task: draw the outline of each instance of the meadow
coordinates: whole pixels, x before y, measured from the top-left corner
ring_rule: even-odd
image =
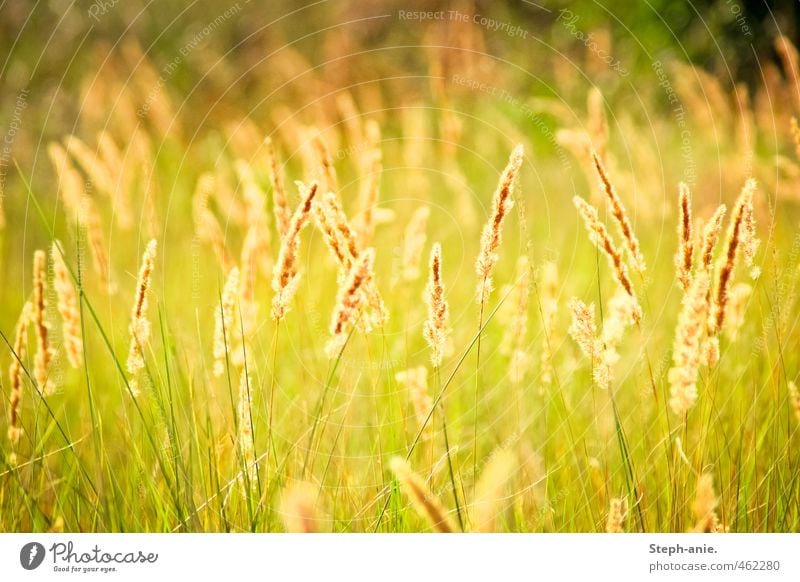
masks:
[[[0,531],[94,532],[796,532],[800,526],[800,419],[798,328],[800,145],[800,58],[790,39],[776,33],[755,80],[738,81],[670,54],[624,70],[612,33],[599,27],[590,43],[580,30],[590,23],[562,15],[553,24],[574,48],[570,58],[543,46],[495,55],[496,46],[522,41],[527,28],[502,12],[478,18],[413,16],[415,43],[360,47],[343,27],[318,25],[314,50],[298,45],[287,28],[272,45],[227,48],[226,26],[246,17],[247,3],[216,8],[156,56],[135,38],[90,39],[72,52],[81,63],[47,70],[54,84],[2,90],[7,125],[3,155],[0,447]],[[95,4],[87,17],[98,21],[126,8]],[[35,59],[26,59],[25,73],[36,79]],[[472,14],[471,3],[456,3],[460,15]],[[394,28],[410,24],[394,14]]]

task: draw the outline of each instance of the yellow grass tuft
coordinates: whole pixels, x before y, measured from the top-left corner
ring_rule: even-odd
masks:
[[[282,319],[288,311],[291,300],[296,292],[299,281],[298,269],[297,265],[299,258],[300,234],[302,229],[309,220],[313,202],[318,190],[318,183],[313,181],[309,187],[299,183],[302,196],[301,202],[293,214],[288,230],[282,240],[278,258],[273,272],[272,287],[274,294],[272,305],[272,318],[276,320]]]
[[[417,513],[427,521],[434,531],[441,533],[454,533],[455,528],[440,501],[428,488],[420,476],[416,474],[402,457],[392,457],[390,467],[398,480],[401,488],[408,497]]]
[[[614,498],[610,501],[606,524],[606,533],[624,533],[625,529],[624,529],[628,511],[628,502],[626,498]]]
[[[694,248],[692,224],[692,209],[691,194],[688,186],[683,181],[679,185],[678,249],[675,256],[675,263],[678,275],[678,279],[684,291],[688,290],[691,280],[691,274],[693,263]]]
[[[692,531],[696,533],[720,533],[725,531],[719,520],[716,510],[719,502],[714,491],[712,474],[704,473],[698,478],[695,500],[692,505],[692,512],[695,520],[695,524]]]
[[[596,152],[592,152],[592,157],[595,169],[599,177],[601,187],[606,195],[610,204],[612,215],[618,227],[620,234],[625,242],[634,269],[642,274],[646,269],[644,258],[641,252],[638,239],[634,233],[626,211],[615,189],[611,183],[604,165],[598,156]]]
[[[32,321],[36,339],[37,349],[34,361],[34,377],[39,389],[46,395],[51,394],[54,389],[53,383],[49,376],[50,366],[55,352],[50,345],[49,331],[50,325],[46,320],[47,304],[47,285],[46,252],[38,249],[34,254],[33,279],[33,312]]]
[[[348,335],[347,326],[356,322],[365,303],[363,291],[373,277],[374,249],[370,248],[364,251],[354,262],[347,277],[339,289],[336,305],[331,321],[330,330],[332,337],[326,346],[326,352],[330,358],[336,357],[344,345]]]
[[[498,252],[502,237],[502,225],[505,217],[513,205],[512,195],[515,181],[519,173],[524,157],[524,147],[520,144],[513,149],[508,163],[502,174],[493,198],[492,216],[484,227],[481,237],[481,245],[476,264],[476,271],[478,276],[477,297],[478,304],[485,305],[493,289],[492,280],[492,272],[499,257]]]
[[[629,277],[627,267],[624,262],[621,254],[617,249],[610,237],[607,230],[599,218],[596,209],[580,197],[574,196],[573,201],[583,220],[591,242],[606,255],[615,277],[622,288],[630,297],[634,304],[634,318],[637,323],[641,318],[641,309],[636,298],[632,283]]]
[[[236,316],[237,310],[237,302],[240,291],[240,274],[239,269],[234,267],[227,276],[221,295],[220,303],[215,310],[215,327],[213,349],[214,365],[213,370],[214,376],[220,376],[225,372],[227,355],[234,352],[234,339],[240,334],[236,334],[239,323]]]
[[[9,369],[10,388],[9,392],[8,425],[8,437],[12,445],[17,445],[22,431],[20,417],[22,394],[22,375],[23,367],[22,362],[25,357],[28,339],[27,332],[33,313],[33,305],[29,302],[23,306],[17,325],[14,338],[12,359]]]
[[[286,487],[281,496],[279,512],[287,533],[317,533],[321,531],[321,521],[317,509],[317,502],[319,495],[319,488],[309,483],[299,482]]]
[[[148,300],[147,296],[151,281],[152,272],[154,268],[157,245],[157,241],[153,238],[148,244],[143,255],[139,272],[129,328],[129,332],[131,339],[126,368],[131,377],[129,384],[134,395],[138,395],[138,382],[136,376],[145,368],[144,356],[142,349],[148,344],[150,335],[150,322],[147,316]]]
[[[443,359],[447,350],[448,337],[450,333],[449,322],[449,307],[444,295],[445,291],[442,274],[442,263],[441,246],[438,242],[433,244],[430,256],[429,277],[424,296],[425,303],[428,307],[428,316],[424,324],[423,335],[431,350],[431,360],[435,368],[441,367]]]
[[[517,458],[511,451],[503,449],[495,452],[483,470],[476,484],[474,497],[471,506],[471,530],[477,532],[494,532],[498,530],[497,523],[498,515],[503,508],[503,502],[509,500],[503,495],[507,483],[514,473],[517,467]]]
[[[703,360],[702,350],[708,312],[708,296],[710,281],[708,273],[700,272],[694,278],[683,300],[683,305],[677,327],[673,352],[673,367],[669,370],[668,379],[671,385],[669,405],[676,415],[684,415],[697,401],[697,380],[699,369]]]
[[[57,307],[61,317],[64,346],[67,357],[72,367],[78,368],[83,360],[83,345],[81,333],[80,313],[77,295],[70,274],[58,248],[58,243],[54,242],[51,248],[51,258],[54,268],[54,286],[57,296]]]

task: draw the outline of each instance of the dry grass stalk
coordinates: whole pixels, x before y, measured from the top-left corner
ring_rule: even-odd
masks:
[[[222,292],[219,306],[215,311],[215,327],[213,349],[214,364],[213,369],[214,376],[220,376],[226,371],[226,357],[234,351],[234,338],[238,335],[235,330],[238,323],[236,315],[237,309],[237,300],[240,292],[239,269],[234,267],[227,276]]]
[[[111,196],[113,204],[114,215],[120,228],[124,230],[129,230],[133,223],[133,217],[131,213],[129,194],[129,185],[125,177],[126,173],[122,155],[109,131],[101,131],[98,136],[98,146],[100,162],[105,169],[105,173],[111,178]]]
[[[690,284],[693,261],[694,250],[692,222],[691,194],[688,185],[682,181],[679,185],[679,194],[678,249],[675,256],[675,263],[678,275],[678,279],[684,291],[688,290]]]
[[[800,424],[800,392],[795,382],[790,380],[788,383],[788,388],[790,403],[795,415],[796,419]]]
[[[478,276],[478,282],[476,298],[479,304],[485,305],[493,289],[492,280],[492,271],[499,257],[497,252],[502,238],[502,223],[509,210],[513,207],[513,192],[515,180],[519,173],[524,157],[524,147],[520,144],[513,149],[508,163],[502,174],[497,188],[493,197],[492,215],[482,231],[481,246],[476,263],[476,272]]]
[[[745,283],[738,283],[732,287],[730,292],[725,321],[725,331],[731,341],[735,341],[738,337],[739,331],[744,323],[746,307],[753,290],[749,284]]]
[[[555,342],[555,335],[557,328],[558,302],[558,270],[555,262],[547,261],[542,267],[539,279],[539,290],[543,330],[545,335],[544,346],[541,354],[540,369],[541,384],[548,385],[552,383],[554,374],[553,361],[553,346]]]
[[[428,317],[425,322],[423,332],[424,337],[431,349],[431,359],[434,367],[440,367],[447,350],[448,337],[450,333],[449,322],[449,308],[444,295],[445,291],[442,274],[442,256],[441,246],[438,242],[433,244],[430,256],[429,277],[424,297],[428,310]]]
[[[8,427],[8,437],[13,446],[18,443],[22,431],[20,417],[22,394],[22,378],[23,366],[21,362],[25,357],[28,340],[27,330],[32,317],[33,305],[29,302],[24,305],[17,324],[14,338],[12,359],[9,369],[10,388],[9,392]]]
[[[698,478],[696,496],[691,509],[695,519],[695,524],[692,531],[696,533],[720,533],[725,531],[719,520],[716,510],[719,502],[714,490],[712,474],[704,473]]]
[[[424,366],[419,366],[398,372],[395,376],[396,380],[408,390],[408,395],[414,411],[419,427],[423,426],[433,406],[433,401],[429,393],[428,384],[428,369]],[[425,431],[429,434],[429,430]]]
[[[795,102],[795,108],[800,110],[800,60],[797,49],[790,39],[783,35],[779,35],[775,41],[775,49],[779,56],[783,67],[786,78],[791,85],[790,92]]]
[[[47,147],[48,155],[59,179],[59,191],[63,203],[73,219],[84,222],[82,214],[85,195],[85,185],[81,175],[73,166],[65,149],[58,142],[50,142]]]
[[[626,211],[615,189],[611,183],[606,170],[601,160],[594,151],[592,157],[595,169],[600,180],[600,184],[610,203],[612,215],[618,227],[620,234],[624,240],[634,268],[638,272],[643,273],[646,269],[644,258],[641,251],[638,239],[634,233]]]
[[[703,360],[703,339],[706,328],[709,306],[707,299],[710,285],[710,275],[702,271],[695,275],[688,292],[684,296],[682,308],[677,327],[673,352],[673,366],[667,375],[671,386],[669,403],[673,413],[683,416],[697,401],[697,380],[699,369]]]
[[[315,180],[308,188],[298,181],[302,197],[301,202],[295,211],[290,222],[289,228],[282,240],[278,258],[273,272],[272,287],[275,294],[272,303],[272,318],[276,320],[282,319],[288,311],[291,300],[296,292],[299,281],[297,262],[299,258],[300,236],[301,231],[310,218],[312,204],[318,190],[318,184]]]
[[[312,144],[320,166],[320,182],[325,190],[334,192],[338,191],[338,185],[336,171],[332,158],[330,150],[320,131],[316,130],[312,139]]]
[[[710,272],[713,261],[714,253],[720,234],[724,217],[726,212],[726,207],[723,203],[716,210],[703,229],[700,257],[700,270]]]
[[[607,389],[610,384],[610,372],[603,362],[603,345],[599,338],[595,320],[595,309],[594,302],[588,305],[576,298],[572,298],[568,304],[572,315],[572,321],[568,333],[578,345],[582,352],[589,358],[592,368],[593,380],[600,388]]]
[[[416,474],[402,457],[395,456],[391,459],[390,468],[398,480],[401,488],[411,501],[416,512],[427,521],[434,531],[441,533],[454,533],[455,528],[439,500],[428,488],[420,476]]]
[[[609,129],[603,101],[603,96],[600,90],[596,87],[592,87],[587,94],[587,109],[588,119],[587,121],[588,131],[591,138],[591,145],[604,165],[606,162],[606,150],[608,142],[609,133]]]
[[[340,265],[339,279],[340,286],[350,270],[353,262],[361,253],[355,230],[351,226],[337,197],[331,191],[323,195],[322,201],[315,204],[313,208],[316,222],[322,232],[325,242]],[[367,332],[384,326],[388,319],[388,312],[373,278],[362,291],[365,295],[370,308],[357,323],[358,327]]]
[[[532,282],[531,269],[527,256],[523,255],[518,259],[516,273],[516,300],[513,305],[514,311],[501,345],[501,352],[510,357],[509,372],[509,379],[512,384],[516,385],[522,382],[529,366],[530,360],[529,350],[526,345],[526,338],[528,330],[528,308]]]
[[[266,138],[265,145],[270,167],[269,177],[272,188],[273,206],[273,211],[275,216],[278,233],[282,239],[288,231],[291,219],[292,213],[289,203],[282,172],[271,138]]]
[[[622,255],[616,248],[605,227],[599,219],[596,209],[576,195],[572,200],[581,215],[589,235],[590,241],[606,255],[615,277],[622,288],[631,298],[635,303],[634,318],[637,323],[641,318],[641,309],[636,299],[632,284],[629,277],[627,268],[623,260]]]
[[[347,338],[347,324],[354,324],[359,317],[362,309],[365,305],[365,295],[362,291],[373,277],[374,249],[370,248],[364,251],[354,262],[343,285],[340,286],[335,307],[331,321],[330,330],[332,337],[326,346],[326,353],[332,358],[336,357],[344,345]]]
[[[624,529],[628,511],[628,502],[626,498],[613,498],[610,502],[606,525],[606,533],[624,533]]]
[[[790,129],[795,149],[795,153],[796,157],[800,162],[800,126],[798,125],[798,121],[796,117],[792,116],[790,122]]]
[[[243,340],[248,342],[257,323],[257,317],[259,305],[256,299],[256,274],[259,268],[257,250],[260,236],[256,232],[256,227],[249,227],[242,245],[241,256],[241,265],[239,300],[239,309],[244,336]],[[235,361],[238,366],[241,362]]]
[[[281,496],[279,512],[285,528],[288,533],[320,533],[321,520],[316,509],[319,489],[310,483],[299,482],[286,487]]]
[[[417,208],[409,221],[404,234],[402,256],[402,278],[407,281],[412,281],[417,279],[420,274],[420,267],[422,252],[427,239],[426,229],[430,211],[429,206],[421,206]]]
[[[108,196],[113,199],[115,190],[113,178],[97,154],[88,147],[85,142],[76,136],[68,136],[65,140],[66,150],[72,155],[100,192]]]
[[[725,250],[720,266],[713,293],[713,301],[709,327],[712,334],[717,334],[722,328],[725,318],[726,308],[733,279],[733,273],[739,249],[742,248],[746,256],[753,252],[753,247],[758,244],[755,240],[752,213],[752,197],[756,186],[754,180],[749,179],[735,204],[725,242]]]
[[[350,249],[348,240],[345,240],[340,230],[337,226],[337,222],[340,218],[337,214],[334,208],[338,206],[338,202],[334,201],[333,206],[325,202],[323,196],[323,201],[316,201],[312,206],[315,222],[321,233],[326,244],[339,265],[339,283],[341,283],[344,277],[349,270],[352,264],[353,255]],[[331,192],[327,194],[334,196]]]
[[[237,443],[242,465],[244,470],[242,476],[242,485],[245,490],[249,487],[251,491],[257,489],[258,481],[256,458],[254,447],[252,420],[251,380],[247,372],[243,370],[240,379],[237,406]]]
[[[47,303],[47,281],[46,252],[38,249],[34,254],[33,279],[33,312],[32,321],[35,333],[37,348],[34,360],[34,377],[39,389],[46,395],[52,393],[54,386],[48,377],[50,365],[54,354],[49,341],[49,325],[46,320]]]
[[[196,235],[202,240],[208,242],[212,247],[224,271],[228,271],[235,265],[228,251],[222,229],[216,217],[209,207],[209,201],[215,187],[216,179],[212,173],[203,173],[198,180],[192,202]]]
[[[474,497],[471,506],[471,530],[475,532],[494,532],[498,530],[496,522],[498,515],[503,508],[501,504],[509,498],[504,497],[504,490],[507,483],[514,473],[517,465],[516,455],[508,450],[499,450],[493,454],[487,465],[482,472],[476,484]]]
[[[148,292],[154,267],[157,247],[157,242],[154,238],[148,244],[143,255],[139,272],[129,328],[131,339],[130,347],[126,365],[127,370],[131,377],[129,385],[134,395],[138,395],[138,383],[136,377],[145,367],[144,356],[142,350],[149,341],[151,325],[147,316],[148,300]]]
[[[253,260],[257,262],[263,275],[268,278],[271,273],[272,264],[270,230],[266,209],[266,197],[256,180],[251,167],[242,160],[235,161],[235,167],[238,178],[243,187],[243,195],[246,207],[246,217],[248,228],[254,238],[251,242],[252,247],[251,251]]]
[[[359,197],[361,211],[358,225],[359,241],[362,246],[369,243],[372,239],[376,223],[377,207],[379,197],[382,168],[382,154],[380,146],[381,135],[379,125],[373,120],[369,120],[365,125],[367,145],[362,155],[361,170],[363,179]]]
[[[78,368],[83,360],[83,345],[81,332],[80,313],[77,296],[72,279],[58,247],[58,243],[54,242],[51,249],[51,258],[54,268],[54,286],[57,296],[57,308],[61,316],[63,341],[68,360],[73,368]]]
[[[348,91],[341,91],[336,98],[336,105],[340,116],[343,122],[348,141],[350,142],[351,147],[360,147],[363,141],[363,129],[360,115],[352,96]]]

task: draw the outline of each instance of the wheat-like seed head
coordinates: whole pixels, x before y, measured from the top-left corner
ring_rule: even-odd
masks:
[[[84,223],[86,219],[82,216],[85,193],[85,184],[80,174],[73,166],[65,149],[58,142],[50,142],[47,147],[48,155],[59,179],[59,193],[62,201],[72,218]]]
[[[592,87],[587,94],[587,110],[588,118],[587,123],[589,134],[591,138],[591,146],[597,154],[598,158],[605,164],[606,158],[606,149],[608,141],[609,131],[605,110],[603,102],[604,98],[600,90],[596,87]]]
[[[698,478],[696,496],[691,509],[695,519],[695,524],[692,531],[696,533],[719,533],[724,531],[716,512],[719,501],[714,491],[712,474],[704,473]]]
[[[138,383],[135,376],[145,367],[144,356],[141,350],[149,343],[150,331],[150,324],[147,314],[148,300],[147,296],[155,263],[155,259],[157,247],[157,241],[153,238],[148,244],[143,255],[139,272],[129,328],[131,340],[126,366],[128,372],[132,377],[129,385],[134,395],[138,395]]]
[[[363,179],[359,196],[361,212],[358,225],[359,243],[363,246],[370,242],[374,233],[379,195],[382,170],[382,152],[380,146],[381,135],[379,125],[373,120],[369,120],[365,126],[367,142],[367,146],[361,156],[361,170]]]
[[[420,476],[415,473],[404,459],[400,456],[391,458],[390,467],[398,480],[401,488],[411,501],[414,508],[420,516],[424,518],[435,531],[441,533],[454,533],[455,528],[439,500],[428,488]]]
[[[108,170],[103,164],[98,155],[89,148],[84,141],[76,136],[72,135],[64,139],[67,152],[72,155],[100,192],[113,199],[114,195],[114,180]]]
[[[285,236],[288,231],[291,219],[292,213],[289,203],[281,169],[271,138],[266,138],[265,143],[267,155],[270,166],[270,170],[269,175],[272,189],[273,203],[273,211],[275,216],[278,233],[281,239]]]
[[[297,264],[299,258],[300,236],[301,230],[309,220],[313,201],[318,191],[318,183],[315,181],[308,187],[298,182],[302,195],[301,203],[294,212],[288,229],[282,240],[277,262],[273,271],[272,288],[275,294],[272,303],[272,318],[276,320],[282,319],[289,309],[290,303],[296,291],[299,280]]]
[[[192,203],[193,207],[193,217],[195,225],[195,232],[199,239],[210,243],[221,265],[226,272],[233,268],[234,262],[229,254],[222,229],[216,217],[209,207],[209,200],[215,188],[216,179],[212,173],[204,173],[199,177],[193,197]]]
[[[54,387],[52,381],[48,378],[49,369],[54,353],[50,345],[49,332],[50,324],[46,321],[47,303],[47,283],[46,252],[38,249],[34,254],[33,279],[33,325],[36,337],[37,351],[34,360],[34,378],[39,388],[45,395],[51,394]]]
[[[683,304],[676,331],[673,353],[673,365],[668,374],[671,390],[670,407],[675,414],[682,416],[694,405],[697,399],[697,380],[699,369],[703,360],[703,338],[705,333],[709,307],[707,299],[710,285],[709,273],[702,271],[695,275],[683,300]]]
[[[27,330],[33,314],[33,305],[29,302],[24,305],[16,327],[13,349],[12,360],[9,368],[10,388],[9,392],[8,427],[8,437],[13,446],[18,442],[22,431],[20,420],[20,414],[22,394],[22,362],[25,357],[28,339]]]
[[[266,209],[266,196],[257,181],[251,166],[242,160],[236,160],[235,165],[236,172],[243,189],[243,196],[246,208],[246,219],[248,227],[254,239],[251,243],[253,247],[250,251],[255,255],[251,258],[257,262],[263,275],[268,278],[271,274],[272,261],[270,227]]]
[[[628,502],[626,498],[613,498],[610,502],[608,516],[607,514],[606,529],[606,533],[624,533],[624,529],[628,511]]]
[[[788,383],[788,388],[790,403],[795,415],[796,419],[800,424],[800,392],[795,382],[790,380]]]
[[[588,305],[576,298],[572,298],[569,303],[572,319],[568,332],[584,354],[589,358],[592,368],[594,382],[602,389],[608,389],[611,380],[609,367],[605,363],[603,344],[599,338],[595,320],[595,309],[594,302]]]
[[[428,386],[428,369],[424,366],[413,367],[396,373],[395,377],[397,381],[407,389],[410,402],[411,402],[419,427],[423,426],[433,406],[433,401],[429,393]],[[424,436],[429,436],[430,431],[426,430]]]
[[[420,265],[422,253],[427,238],[426,231],[430,210],[428,206],[420,206],[415,211],[408,223],[404,235],[402,255],[402,278],[407,281],[412,281],[417,279],[420,274]]]
[[[700,269],[709,273],[713,262],[714,253],[720,234],[724,217],[726,212],[726,207],[723,203],[716,210],[703,229],[700,257]]]
[[[62,322],[62,333],[64,345],[68,360],[73,368],[78,368],[83,361],[83,345],[81,333],[80,314],[77,295],[69,272],[58,247],[58,243],[54,242],[51,248],[51,258],[54,268],[54,286],[57,296],[57,308],[60,314]]]
[[[504,490],[507,483],[513,475],[517,465],[516,455],[504,448],[493,453],[476,484],[474,496],[471,506],[471,530],[477,532],[497,532],[497,518],[504,502],[508,503],[508,498],[504,498]]]
[[[359,316],[361,310],[365,305],[365,295],[363,291],[373,277],[374,249],[368,248],[354,261],[346,279],[339,289],[336,305],[331,321],[330,330],[332,337],[326,346],[327,355],[332,358],[336,357],[346,341],[348,324],[354,324]]]
[[[554,373],[553,364],[553,346],[555,342],[554,334],[556,333],[558,308],[558,270],[555,262],[549,261],[542,266],[539,278],[539,292],[543,330],[545,335],[545,345],[540,357],[540,377],[543,385],[548,385],[552,383]]]
[[[508,212],[513,206],[513,196],[514,185],[524,159],[524,147],[520,144],[513,149],[508,163],[502,174],[497,188],[493,197],[493,205],[491,217],[484,227],[481,237],[481,245],[476,264],[476,272],[478,276],[478,282],[476,298],[479,304],[485,305],[493,289],[492,280],[492,272],[498,259],[498,250],[502,237],[502,226],[504,219]]]
[[[320,531],[321,520],[317,511],[317,500],[319,496],[319,488],[309,483],[299,482],[286,487],[281,496],[279,513],[287,533],[316,533]]]
[[[237,310],[237,301],[240,291],[240,273],[238,268],[234,267],[227,276],[221,295],[220,303],[215,310],[215,327],[213,349],[214,363],[213,372],[215,376],[220,376],[224,373],[226,364],[226,355],[235,352],[235,338],[240,335],[235,332],[238,325],[236,314]]]
[[[243,370],[241,374],[237,404],[237,442],[242,465],[244,469],[242,476],[242,487],[246,489],[247,485],[253,490],[257,489],[258,479],[253,437],[252,412],[252,404],[251,400],[252,388],[251,378],[247,371]]]
[[[439,368],[447,350],[447,343],[450,332],[449,323],[449,307],[444,295],[445,291],[442,274],[442,256],[441,246],[438,242],[433,244],[430,257],[429,272],[429,277],[424,296],[425,302],[428,307],[428,316],[425,322],[423,332],[424,337],[431,349],[431,359],[434,367]]]
[[[684,291],[688,290],[690,283],[694,251],[692,224],[692,211],[691,194],[688,186],[683,181],[679,185],[679,209],[678,232],[678,249],[675,256],[675,263],[678,275],[678,279]]]
[[[641,309],[636,298],[632,283],[629,277],[627,268],[620,253],[615,246],[602,222],[600,222],[596,209],[591,205],[578,196],[574,196],[573,201],[583,220],[591,242],[606,255],[615,277],[622,288],[631,298],[634,302],[634,318],[637,323],[641,318]]]
[[[130,206],[129,189],[124,177],[124,166],[123,157],[112,136],[108,131],[103,131],[98,134],[98,149],[99,155],[98,164],[104,168],[106,174],[111,180],[109,192],[113,205],[115,219],[122,230],[129,230],[133,224],[133,217]]]
[[[793,142],[795,149],[795,154],[798,161],[800,161],[800,126],[798,125],[798,121],[796,117],[792,116],[790,120],[790,131],[792,136]]]
[[[725,250],[720,266],[713,293],[713,301],[709,324],[710,332],[715,335],[721,330],[725,319],[726,307],[733,278],[733,272],[740,247],[745,255],[745,261],[752,263],[752,256],[757,245],[754,233],[754,222],[752,216],[752,199],[756,185],[754,180],[749,178],[735,204],[725,242]]]
[[[638,239],[634,233],[626,211],[615,189],[611,183],[605,167],[595,151],[592,155],[594,166],[599,178],[601,187],[606,195],[610,204],[612,215],[618,227],[620,234],[624,240],[634,268],[638,272],[643,273],[646,269],[644,258],[641,252]]]
[[[327,191],[337,191],[338,187],[336,171],[328,145],[319,130],[315,130],[312,140],[313,147],[320,166],[320,180],[323,188]]]

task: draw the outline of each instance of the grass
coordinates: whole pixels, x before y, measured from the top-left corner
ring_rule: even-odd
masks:
[[[482,523],[511,532],[602,532],[613,501],[626,508],[623,531],[688,531],[699,523],[697,484],[712,476],[711,512],[729,532],[799,531],[800,525],[800,429],[788,388],[800,370],[797,289],[800,267],[796,189],[800,172],[788,120],[794,112],[775,95],[767,112],[754,86],[754,110],[718,112],[713,132],[701,99],[707,79],[672,79],[687,106],[697,173],[691,185],[694,217],[706,220],[721,201],[731,209],[747,177],[756,177],[755,210],[760,277],[752,281],[739,259],[733,282],[751,285],[740,327],[720,333],[720,362],[700,367],[697,402],[682,416],[669,406],[673,344],[683,295],[672,258],[678,243],[678,182],[686,177],[682,129],[668,110],[659,109],[661,87],[642,82],[640,99],[653,105],[647,117],[628,112],[625,92],[611,90],[603,104],[610,131],[604,135],[583,113],[585,88],[566,89],[563,102],[537,95],[526,109],[453,87],[450,103],[440,102],[441,89],[374,106],[375,96],[353,87],[362,108],[356,125],[335,106],[345,87],[320,95],[313,103],[321,112],[276,99],[246,122],[227,109],[193,131],[177,87],[153,94],[141,69],[120,88],[108,71],[93,77],[98,94],[111,89],[135,103],[147,99],[148,111],[141,117],[114,106],[105,118],[84,110],[79,126],[46,139],[78,133],[96,156],[96,131],[107,130],[121,152],[121,166],[105,168],[115,181],[113,197],[97,189],[89,169],[71,159],[98,210],[118,291],[110,295],[94,267],[86,227],[65,203],[63,185],[50,167],[19,155],[12,185],[22,194],[8,201],[2,244],[5,288],[0,317],[4,369],[16,360],[22,365],[21,439],[14,445],[5,435],[11,413],[5,373],[0,412],[0,531],[281,531],[299,528],[327,531],[417,532],[432,528],[420,506],[443,507],[454,529],[475,530],[478,498]],[[382,165],[377,209],[393,212],[361,246],[375,249],[374,281],[389,311],[389,322],[367,333],[349,321],[346,340],[331,359],[325,349],[342,273],[313,220],[300,232],[299,287],[281,321],[271,319],[271,275],[255,269],[255,317],[240,315],[225,332],[225,373],[214,376],[214,325],[228,272],[192,216],[194,186],[206,171],[217,177],[209,206],[236,266],[250,225],[234,164],[238,158],[250,163],[266,217],[267,256],[274,264],[281,241],[275,224],[270,169],[262,139],[272,138],[293,209],[300,200],[293,181],[321,178],[304,124],[319,126],[335,165],[339,198],[355,226],[364,214],[360,189],[375,167],[357,135],[368,118],[380,122]],[[595,206],[619,249],[624,249],[585,150],[563,128],[603,142],[607,166],[649,269],[640,277],[625,256],[643,319],[623,330],[608,389],[596,385],[593,364],[569,335],[571,297],[595,303],[599,328],[614,318],[610,300],[619,287],[603,253],[592,245],[571,199],[576,194]],[[13,329],[31,290],[33,251],[50,248],[55,239],[78,294],[83,363],[73,369],[65,357],[54,291],[48,286],[47,318],[56,355],[47,373],[57,392],[46,397],[35,379],[33,330],[21,358],[13,351]],[[426,269],[415,279],[403,279],[402,244],[408,222],[422,204],[431,207],[421,265],[434,242],[441,242],[452,345],[441,366],[433,367],[423,334]],[[485,307],[475,301],[475,262],[501,171],[517,141],[527,148],[492,275],[496,288]],[[133,376],[126,367],[129,320],[141,255],[151,237],[159,242],[149,293],[150,338],[141,344],[145,368]],[[533,269],[523,345],[528,364],[519,383],[511,379],[512,358],[504,352],[521,283],[515,267],[523,254]],[[396,372],[426,365],[432,407],[421,423]],[[391,469],[402,458],[416,475],[413,504]],[[133,228],[120,224],[112,201],[123,197],[133,209]],[[554,293],[541,281],[548,262],[556,263],[559,275]],[[518,86],[509,71],[495,71],[497,86]],[[755,120],[744,146],[736,140],[750,113]],[[552,328],[545,324],[547,300],[557,305]],[[239,394],[249,394],[252,408],[240,414]],[[235,356],[240,336],[246,336],[241,363]],[[287,507],[305,513],[287,517]]]

